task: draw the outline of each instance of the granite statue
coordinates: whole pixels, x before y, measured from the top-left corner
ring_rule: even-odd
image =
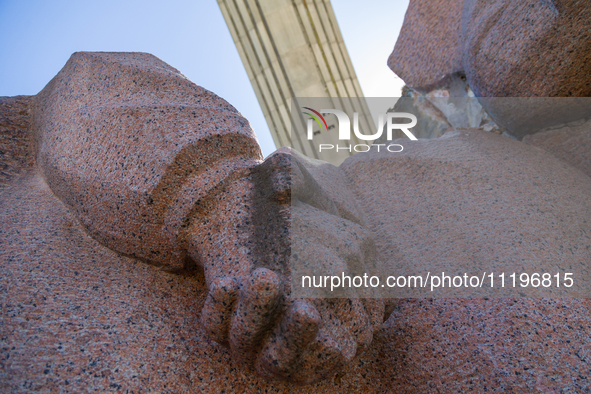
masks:
[[[436,0],[411,0],[399,37],[387,64],[411,88],[424,95],[441,90],[455,97],[469,93],[477,98],[490,116],[497,124],[519,139],[544,129],[591,117],[589,101],[574,99],[591,96],[590,72],[591,40],[587,33],[591,28],[591,4],[583,0],[553,0],[545,1],[531,0],[518,2],[471,0],[449,2]],[[554,100],[558,97],[571,99]],[[536,97],[532,102],[526,98]],[[539,98],[548,98],[545,102]]]
[[[523,264],[524,269],[534,268],[537,261],[557,261],[578,267],[591,260],[590,177],[569,163],[568,154],[559,160],[544,150],[481,129],[451,130],[438,139],[413,141],[402,153],[369,152],[353,156],[338,168],[283,148],[263,160],[250,124],[226,101],[187,80],[180,72],[151,55],[140,53],[75,53],[55,78],[35,97],[1,98],[3,163],[0,220],[2,280],[1,387],[7,391],[63,390],[251,392],[411,392],[483,390],[492,386],[515,391],[587,390],[590,367],[587,346],[591,316],[587,299],[402,299],[392,305],[378,299],[299,299],[291,297],[288,262],[292,214],[297,210],[311,228],[309,242],[327,255],[311,254],[320,264],[353,258],[371,263],[380,258],[419,270],[444,256],[482,264],[499,259]]]

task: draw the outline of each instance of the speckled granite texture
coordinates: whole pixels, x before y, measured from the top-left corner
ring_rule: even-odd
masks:
[[[388,60],[388,66],[408,85],[422,92],[426,92],[440,86],[448,76],[462,71],[461,20],[464,0],[445,1],[425,0],[410,0],[403,24],[393,51]]]
[[[28,172],[15,181],[0,196],[0,259],[4,278],[0,285],[0,301],[2,308],[0,375],[0,390],[4,392],[84,392],[94,390],[112,392],[171,392],[320,393],[531,392],[586,392],[591,388],[587,378],[591,373],[591,349],[589,345],[591,306],[587,300],[453,300],[402,300],[370,348],[337,376],[318,384],[303,387],[267,380],[245,371],[227,349],[211,341],[199,328],[199,313],[205,301],[206,285],[201,270],[170,273],[107,249],[86,234],[73,215],[51,192],[38,174]]]
[[[461,1],[411,0],[400,35],[387,65],[415,90],[426,92],[439,87],[455,74],[465,75],[471,89],[477,97],[591,97],[591,5],[587,0],[543,1],[465,0]],[[587,107],[584,114],[567,103],[548,118],[543,118],[546,112],[557,105],[555,101],[539,108],[522,103],[523,108],[515,112],[515,102],[495,101],[488,100],[481,103],[497,123],[520,137],[552,125],[564,123],[591,115],[591,110]]]
[[[588,266],[591,256],[591,204],[587,197],[591,192],[591,178],[546,152],[506,137],[480,130],[450,131],[441,138],[410,143],[402,141],[407,148],[403,154],[393,156],[381,153],[360,154],[346,160],[340,168],[345,172],[358,201],[362,201],[368,226],[374,231],[377,245],[384,259],[395,259],[415,272],[424,272],[442,259],[449,258],[483,269],[490,269],[499,261],[513,261],[514,267],[532,272],[544,264],[549,267],[556,261],[563,267]],[[385,325],[383,336],[389,343],[383,351],[385,368],[391,368],[392,392],[418,393],[431,392],[461,393],[468,392],[590,392],[591,348],[589,344],[591,311],[589,299],[472,299],[409,300],[404,298]]]
[[[26,168],[30,168],[34,163],[35,151],[34,140],[30,129],[31,117],[31,96],[17,96],[15,97],[0,97],[0,188],[5,186],[17,175]]]
[[[358,155],[345,162],[341,169],[314,163],[282,149],[263,162],[249,124],[225,101],[187,81],[180,73],[148,54],[75,54],[64,70],[35,99],[32,128],[36,139],[23,138],[23,152],[38,146],[38,167],[29,156],[13,165],[15,170],[0,193],[0,263],[4,278],[0,283],[0,392],[300,392],[304,393],[463,392],[582,392],[590,390],[589,304],[588,300],[402,300],[379,332],[384,304],[349,300],[291,300],[285,248],[289,240],[291,198],[315,205],[321,212],[366,226],[374,232],[376,245],[385,258],[400,257],[408,263],[427,264],[411,258],[420,252],[430,256],[456,252],[458,258],[487,257],[487,251],[519,256],[528,252],[542,258],[546,242],[555,258],[576,264],[591,251],[586,214],[572,215],[570,211],[587,212],[588,199],[568,197],[589,193],[591,179],[580,171],[548,156],[538,148],[482,131],[455,132],[437,140],[417,142],[400,161],[412,163],[392,174],[394,158],[372,153]],[[482,220],[480,208],[498,213],[497,231],[466,233],[463,241],[457,235],[461,223]],[[2,109],[21,132],[27,127],[28,115],[15,105]],[[416,226],[405,236],[399,226],[383,226],[377,214]],[[536,210],[560,195],[568,211]],[[511,239],[507,233],[516,225],[514,217],[524,219],[528,229]],[[446,155],[473,163],[473,170],[443,162]],[[412,231],[433,241],[431,250],[422,250]],[[384,177],[362,170],[370,161],[384,172]],[[528,171],[547,175],[547,179],[525,179]],[[486,176],[497,187],[491,195],[484,186]],[[312,180],[322,185],[322,190],[307,187]],[[157,246],[162,258],[148,258]],[[372,199],[381,203],[362,210]],[[436,215],[425,207],[438,207]],[[297,385],[325,379],[305,387]]]
[[[580,120],[569,124],[546,130],[527,136],[523,139],[525,143],[539,147],[585,173],[587,176],[591,177],[591,120]]]
[[[252,167],[262,160],[259,146],[248,122],[226,101],[186,79],[181,73],[152,55],[141,53],[78,53],[73,54],[65,66],[35,98],[34,130],[39,144],[38,163],[52,191],[72,209],[91,235],[111,249],[174,269],[181,268],[186,254],[178,243],[178,235],[188,212],[207,191],[246,168]]]
[[[586,97],[591,95],[591,57],[591,38],[588,33],[591,29],[590,4],[584,0],[550,1],[521,1],[517,2],[474,0],[445,1],[435,0],[411,0],[400,35],[393,52],[388,61],[390,68],[415,89],[424,91],[431,90],[445,77],[460,72],[465,72],[472,89],[478,97],[571,97]]]
[[[491,2],[487,0],[465,0],[462,18],[463,65],[471,87],[477,97],[591,97],[591,35],[591,4],[584,0],[537,1],[533,0],[508,2],[501,0]]]
[[[358,201],[362,201],[367,225],[374,233],[381,256],[392,270],[410,275],[457,270],[461,272],[538,272],[572,270],[579,281],[571,290],[570,296],[586,297],[590,295],[591,227],[591,178],[547,152],[507,137],[476,129],[450,131],[440,138],[415,141],[394,140],[405,145],[405,150],[397,155],[382,152],[350,157],[341,166]],[[520,296],[541,297],[556,296],[557,288],[549,288],[545,294],[530,287],[518,290]],[[498,289],[478,295],[513,296],[518,294]],[[468,289],[461,289],[456,296],[476,296]],[[450,290],[442,294],[448,297],[455,294]]]
[[[200,312],[205,302],[207,287],[201,270],[171,273],[109,250],[87,235],[74,216],[52,193],[38,174],[29,173],[15,181],[0,194],[0,261],[3,279],[0,283],[1,322],[0,327],[0,392],[77,392],[240,393],[296,393],[385,392],[391,385],[390,375],[378,359],[382,343],[378,337],[377,343],[345,369],[346,374],[335,385],[333,377],[316,385],[301,387],[261,377],[244,369],[228,349],[213,342],[200,328]]]
[[[340,373],[369,345],[384,319],[383,301],[335,300],[295,300],[290,297],[289,257],[290,253],[291,155],[288,150],[276,152],[263,162],[258,144],[249,123],[229,104],[214,94],[190,82],[176,70],[148,53],[75,53],[54,79],[32,100],[31,145],[35,150],[39,174],[35,175],[36,185],[44,182],[94,240],[122,256],[134,257],[182,276],[195,267],[202,268],[208,294],[202,316],[191,328],[198,331],[200,324],[211,338],[228,347],[233,357],[245,372],[302,384],[317,382]],[[6,106],[6,116],[20,122],[21,113]],[[70,251],[55,245],[59,258],[68,259]],[[42,237],[48,244],[52,244],[51,232]],[[7,242],[11,254],[17,244]],[[188,313],[199,315],[200,308]]]

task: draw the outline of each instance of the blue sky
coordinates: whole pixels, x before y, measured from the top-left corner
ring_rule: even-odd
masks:
[[[234,105],[251,123],[257,135],[265,156],[275,150],[266,122],[218,6],[216,0],[201,0],[137,1],[133,0],[75,1],[0,0],[0,96],[29,95],[38,93],[62,67],[74,51],[138,51],[151,53],[178,69],[192,81],[216,93]],[[366,97],[391,97],[399,95],[402,82],[388,69],[386,62],[398,35],[409,0],[332,0],[332,4],[358,77]]]

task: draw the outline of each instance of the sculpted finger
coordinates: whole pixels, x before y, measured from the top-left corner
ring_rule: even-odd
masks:
[[[355,354],[361,353],[370,345],[373,338],[373,327],[363,304],[359,298],[355,298],[347,300],[342,300],[348,302],[343,302],[344,306],[337,309],[337,314],[343,325],[348,328],[357,343],[357,347]]]
[[[383,299],[373,298],[365,298],[360,300],[364,306],[367,313],[369,317],[370,322],[374,329],[374,333],[381,329],[382,325],[385,320],[386,306],[385,308],[386,303]]]
[[[357,343],[357,348],[356,353],[359,354],[363,352],[372,342],[374,333],[374,326],[372,321],[372,317],[366,307],[363,299],[352,299],[351,314],[355,317],[349,321],[349,327],[356,339]],[[373,307],[372,303],[368,304]]]
[[[320,332],[308,350],[299,361],[297,366],[292,373],[289,380],[298,384],[310,384],[324,379],[338,372],[346,363],[339,343],[327,333]]]
[[[231,320],[232,309],[237,299],[239,286],[236,280],[230,277],[225,277],[215,280],[211,285],[206,300],[201,313],[201,323],[204,330],[214,341],[225,346],[228,346],[228,338]]]
[[[371,341],[373,337],[373,330],[370,325],[368,316],[364,308],[359,299],[353,298],[348,299],[315,299],[314,302],[323,319],[324,325],[323,329],[333,337],[340,345],[345,361],[348,362],[352,360],[357,353],[362,351]]]
[[[257,371],[263,375],[270,375],[277,378],[286,379],[289,377],[300,358],[308,346],[316,337],[321,319],[320,315],[314,306],[308,302],[303,300],[296,300],[284,316],[280,325],[276,328],[266,344],[257,363]]]
[[[244,363],[249,366],[253,365],[260,346],[265,336],[272,326],[277,317],[277,313],[282,301],[282,295],[279,277],[273,272],[264,268],[260,268],[253,271],[248,281],[241,289],[230,332],[229,340],[231,348],[237,357]]]

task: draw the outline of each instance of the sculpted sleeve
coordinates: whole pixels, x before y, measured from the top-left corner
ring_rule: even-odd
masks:
[[[185,253],[177,238],[187,214],[210,189],[239,177],[262,160],[258,142],[247,120],[231,105],[211,92],[191,82],[178,71],[152,55],[141,53],[78,53],[72,54],[66,65],[35,98],[34,123],[38,164],[53,193],[69,206],[91,235],[111,249],[173,269],[182,267]]]

